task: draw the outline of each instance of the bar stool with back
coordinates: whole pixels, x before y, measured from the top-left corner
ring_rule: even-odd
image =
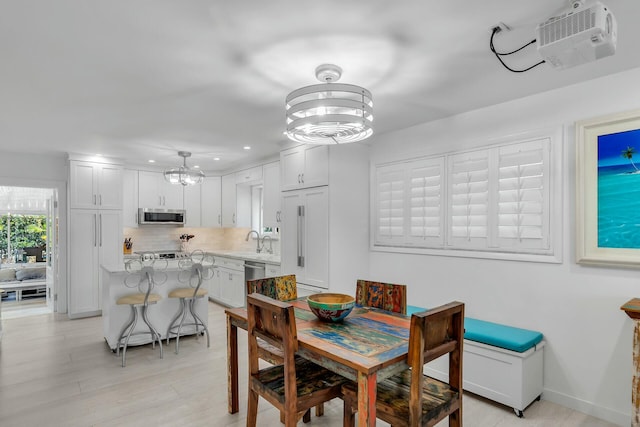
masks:
[[[131,309],[131,315],[129,320],[123,327],[119,336],[117,344],[117,355],[119,355],[122,346],[122,367],[126,367],[126,353],[131,335],[139,335],[150,334],[152,341],[152,348],[155,348],[155,342],[158,341],[160,352],[160,358],[163,359],[163,349],[160,335],[149,320],[147,312],[149,305],[155,304],[162,299],[160,295],[151,293],[154,287],[158,285],[162,285],[167,279],[167,274],[158,269],[166,269],[167,264],[164,260],[164,266],[160,268],[154,264],[158,261],[151,256],[142,254],[140,259],[130,260],[125,264],[125,268],[128,273],[124,281],[125,286],[132,288],[137,288],[139,292],[120,297],[116,302],[117,305],[129,305]],[[149,331],[138,331],[134,332],[139,316],[139,311],[141,311],[142,318]]]
[[[198,328],[202,327],[203,332],[207,338],[207,347],[210,347],[210,339],[207,325],[197,314],[195,308],[196,301],[207,297],[207,290],[201,287],[203,281],[213,277],[214,258],[212,254],[204,252],[201,250],[194,250],[188,258],[179,261],[179,265],[182,270],[178,276],[178,280],[183,283],[188,283],[189,287],[172,289],[167,298],[180,298],[179,310],[170,323],[167,330],[166,341],[168,346],[171,335],[175,335],[176,339],[176,346],[175,353],[179,354],[179,341],[183,327],[193,326],[195,329],[196,340],[200,333]],[[187,301],[188,303],[188,310],[194,322],[185,323],[187,315]],[[180,322],[176,324],[179,318]]]

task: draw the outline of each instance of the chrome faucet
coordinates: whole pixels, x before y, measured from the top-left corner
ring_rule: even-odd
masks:
[[[264,250],[265,240],[265,239],[269,239],[270,247],[265,251],[269,254],[273,254],[272,242],[273,240],[271,236],[267,235],[266,235],[262,237],[262,247]]]
[[[257,237],[256,240],[257,243],[256,252],[259,253],[261,252],[260,241],[261,237],[259,233],[255,230],[251,230],[247,235],[245,239],[245,241],[248,241],[252,233],[255,233]]]

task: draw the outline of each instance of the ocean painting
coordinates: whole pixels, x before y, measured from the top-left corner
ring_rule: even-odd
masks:
[[[640,129],[598,136],[598,196],[597,200],[598,208],[598,247],[631,249],[640,248]]]

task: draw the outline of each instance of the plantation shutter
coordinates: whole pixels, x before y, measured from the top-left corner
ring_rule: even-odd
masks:
[[[498,212],[497,243],[501,249],[549,249],[549,233],[550,223],[549,154],[550,140],[546,138],[499,147],[498,160],[497,208]]]
[[[402,243],[404,240],[405,230],[405,189],[404,168],[402,164],[393,164],[395,165],[382,166],[376,167],[376,200],[375,207],[376,211],[375,238],[376,243],[391,245]]]
[[[412,162],[407,171],[409,184],[408,203],[410,207],[409,214],[409,230],[408,241],[413,245],[424,247],[442,246],[444,241],[443,224],[443,206],[444,202],[443,183],[444,157]]]
[[[489,211],[489,150],[476,151],[453,155],[449,157],[449,234],[448,245],[461,248],[486,248],[488,243]]]

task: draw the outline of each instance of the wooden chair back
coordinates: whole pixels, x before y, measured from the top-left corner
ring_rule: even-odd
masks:
[[[247,427],[256,427],[258,396],[262,396],[281,412],[281,421],[288,427],[295,426],[299,418],[304,416],[305,422],[310,420],[310,408],[319,406],[325,402],[341,395],[341,388],[346,379],[311,362],[295,356],[298,346],[296,323],[293,305],[256,293],[247,296],[247,323],[249,370],[249,397],[247,413]],[[260,370],[258,361],[263,357],[259,342],[265,342],[282,352],[283,364]]]
[[[289,301],[297,299],[297,290],[296,275],[286,275],[284,276],[280,276],[251,280],[247,280],[247,295],[254,293],[258,293],[269,297],[279,301]]]
[[[357,280],[356,295],[356,304],[369,307],[373,307],[392,312],[406,314],[407,309],[406,294],[406,285],[393,284],[363,280]]]
[[[427,311],[413,314],[411,318],[409,350],[408,351],[408,363],[411,368],[410,407],[410,420],[409,425],[419,425],[418,420],[422,420],[423,378],[423,365],[443,355],[449,354],[449,378],[448,383],[451,388],[459,393],[458,400],[448,407],[448,413],[450,417],[450,425],[461,425],[461,399],[463,383],[462,372],[462,363],[464,332],[464,303],[455,301]]]
[[[433,427],[448,415],[450,427],[462,427],[462,364],[464,313],[464,303],[454,302],[427,311],[413,314],[411,318],[408,354],[408,363],[411,369],[405,370],[378,383],[377,390],[376,416],[393,426],[402,427]],[[359,391],[354,383],[347,383],[342,387],[343,399],[345,403],[343,425],[351,427],[355,425],[354,415],[357,410],[357,396]],[[445,354],[449,354],[449,382],[445,383],[423,374],[423,365]]]
[[[258,347],[258,339],[264,340],[272,346],[281,350],[284,358],[284,363],[293,363],[294,356],[298,346],[296,324],[293,305],[278,301],[264,295],[254,293],[247,296],[248,333],[249,339],[249,358],[250,372],[253,374],[257,373],[259,368],[258,363],[259,356]]]

